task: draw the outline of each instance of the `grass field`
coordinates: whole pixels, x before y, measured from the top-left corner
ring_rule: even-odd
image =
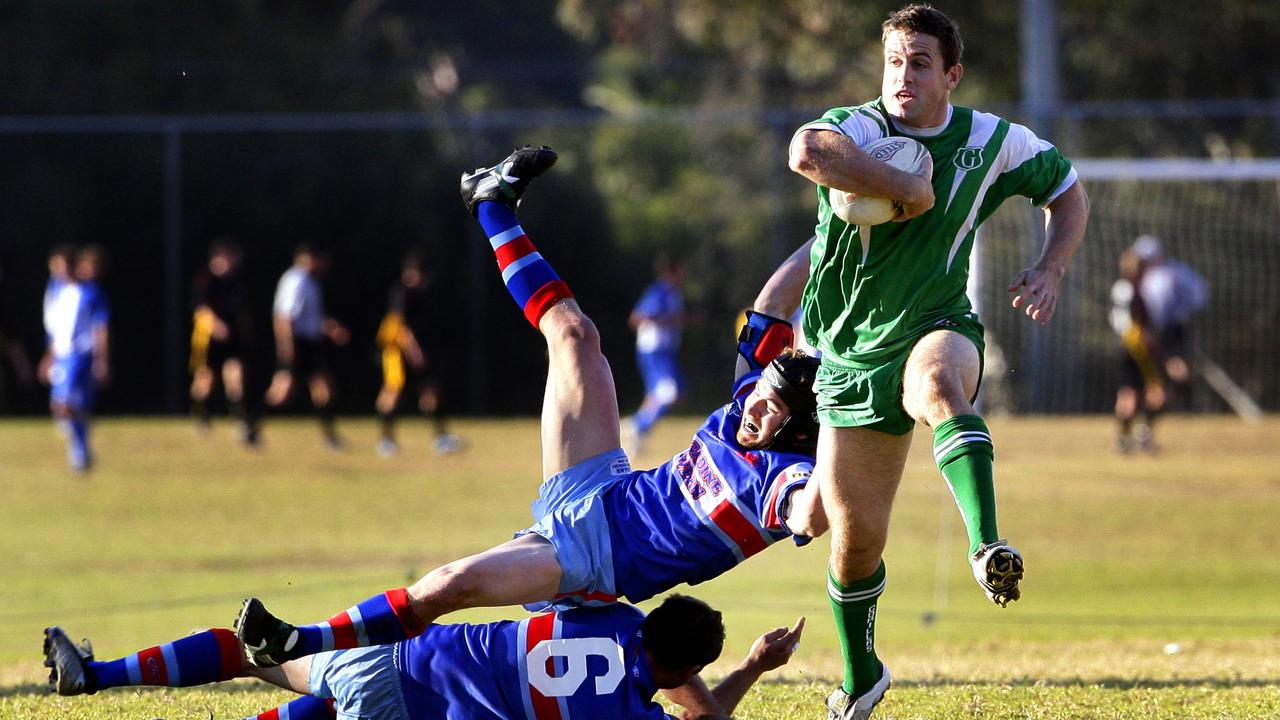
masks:
[[[1174,417],[1159,427],[1164,449],[1158,456],[1118,457],[1110,452],[1110,424],[1103,418],[994,419],[1001,528],[1028,557],[1023,600],[1004,610],[989,605],[969,575],[960,520],[932,463],[926,436],[917,438],[900,491],[887,554],[890,585],[879,606],[878,647],[896,682],[876,718],[1280,718],[1280,418],[1250,427],[1230,418]],[[470,448],[459,455],[436,457],[420,442],[392,460],[374,457],[374,422],[354,419],[341,424],[351,443],[344,453],[321,452],[315,427],[301,420],[271,423],[260,451],[243,452],[226,424],[204,439],[174,420],[120,419],[98,425],[99,467],[88,477],[71,476],[64,468],[62,443],[48,421],[0,421],[0,718],[236,718],[288,700],[288,694],[243,680],[207,689],[111,690],[87,699],[48,696],[39,651],[42,627],[60,623],[75,637],[90,636],[101,659],[111,658],[209,626],[229,626],[241,597],[257,593],[287,619],[316,621],[382,589],[405,583],[436,564],[494,544],[528,523],[528,504],[539,480],[536,420],[461,421]],[[839,676],[838,651],[823,587],[826,542],[799,549],[781,544],[721,578],[691,590],[724,611],[730,634],[725,656],[707,675],[722,675],[762,630],[808,616],[807,633],[793,663],[758,685],[739,710],[740,718],[820,718],[822,697]],[[652,448],[679,448],[696,422],[678,418],[659,427]],[[520,610],[469,611],[456,619],[481,620],[519,616]],[[406,422],[402,440],[426,430]]]

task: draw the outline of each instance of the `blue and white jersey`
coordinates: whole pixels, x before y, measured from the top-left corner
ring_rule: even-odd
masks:
[[[677,285],[659,278],[645,290],[633,309],[633,313],[642,317],[637,327],[636,351],[640,353],[664,352],[672,353],[679,349],[683,308],[683,297]]]
[[[657,689],[642,649],[640,629],[644,614],[632,606],[617,604],[600,608],[582,608],[539,615],[520,621],[504,621],[486,624],[431,625],[424,634],[396,645],[395,658],[410,719],[439,720],[658,720],[669,717],[653,699]]]
[[[714,412],[695,434],[689,447],[658,468],[634,472],[611,486],[602,496],[609,518],[614,574],[617,592],[636,603],[683,582],[692,584],[714,578],[779,540],[793,535],[778,512],[787,495],[806,484],[813,470],[813,455],[769,450],[743,450],[734,437],[741,421],[742,399],[738,399]],[[757,371],[739,381],[738,398],[744,397],[758,375]],[[794,535],[797,544],[805,544],[810,538]]]
[[[1203,278],[1186,264],[1173,260],[1165,260],[1148,269],[1143,275],[1140,284],[1140,292],[1152,326],[1160,331],[1186,324],[1194,314],[1204,307],[1207,293]]]
[[[95,328],[107,325],[109,315],[105,294],[96,282],[50,281],[46,289],[44,304],[44,325],[53,357],[59,359],[92,354]]]
[[[315,340],[323,337],[323,324],[326,316],[323,301],[322,291],[318,282],[308,271],[295,265],[286,270],[281,276],[273,302],[273,315],[280,317],[287,317],[291,322],[293,333],[300,338]]]

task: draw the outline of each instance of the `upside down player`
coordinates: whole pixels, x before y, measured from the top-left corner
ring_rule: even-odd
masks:
[[[781,266],[757,300],[739,345],[741,371],[733,401],[710,415],[687,449],[653,470],[634,471],[620,446],[619,413],[611,370],[601,351],[596,328],[522,230],[513,208],[530,181],[554,163],[557,155],[548,148],[522,148],[498,165],[463,177],[462,194],[468,208],[477,216],[495,250],[506,285],[530,322],[546,337],[550,364],[542,418],[543,485],[532,509],[536,523],[502,545],[435,569],[412,586],[376,595],[322,623],[295,627],[275,619],[256,598],[245,601],[236,628],[257,664],[271,664],[326,650],[394,642],[412,636],[441,615],[466,607],[556,603],[560,605],[611,603],[624,596],[636,603],[684,582],[694,583],[713,578],[781,539],[794,537],[798,545],[825,531],[826,523],[816,485],[808,483],[817,431],[811,382],[817,361],[800,355],[775,356],[790,342],[790,324],[760,313],[789,314],[777,289],[802,286],[808,267],[797,255]]]
[[[46,628],[44,651],[53,690],[62,695],[92,694],[102,689],[143,685],[189,687],[250,675],[305,696],[256,716],[252,720],[327,720],[337,717],[365,720],[472,720],[549,719],[633,720],[669,718],[652,699],[660,689],[679,703],[679,688],[697,680],[700,670],[720,655],[725,634],[720,614],[698,599],[674,594],[648,615],[627,604],[546,613],[523,620],[480,624],[432,625],[422,634],[397,644],[321,653],[269,668],[256,668],[247,662],[234,632],[226,629],[207,630],[107,662],[95,662],[89,647],[77,647],[60,627]],[[744,660],[710,692],[725,713],[718,716],[687,707],[683,717],[710,720],[727,716],[761,675],[786,663],[795,651],[803,629],[803,617],[791,629],[777,628],[759,637]]]

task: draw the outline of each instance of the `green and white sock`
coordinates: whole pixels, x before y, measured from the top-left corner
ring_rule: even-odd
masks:
[[[877,602],[885,587],[886,571],[883,560],[877,570],[868,578],[845,585],[836,580],[829,570],[827,589],[845,664],[843,690],[855,698],[870,690],[881,677],[881,665],[874,648],[874,633]]]
[[[934,429],[934,454],[936,463],[948,484],[962,515],[969,541],[969,555],[975,553],[981,544],[993,542],[999,539],[997,527],[993,468],[994,450],[989,431],[983,419],[976,415],[960,415],[939,423]]]

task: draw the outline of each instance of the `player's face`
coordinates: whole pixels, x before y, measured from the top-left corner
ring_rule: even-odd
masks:
[[[946,70],[938,40],[930,35],[899,31],[892,31],[884,38],[884,67],[882,83],[882,99],[889,114],[906,126],[921,128],[935,127],[945,121],[950,92],[956,87],[962,75],[962,66],[957,64]]]
[[[736,435],[739,445],[748,449],[766,447],[772,440],[775,434],[790,416],[790,409],[777,394],[774,389],[760,382],[744,401],[743,416]]]

